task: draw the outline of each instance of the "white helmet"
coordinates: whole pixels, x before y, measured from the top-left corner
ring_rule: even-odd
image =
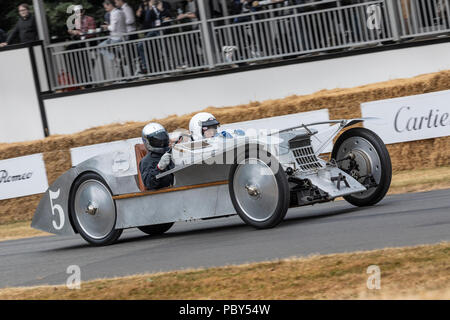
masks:
[[[144,144],[148,151],[163,154],[168,151],[169,147],[169,136],[165,128],[161,125],[157,123],[149,123],[143,128],[142,133],[142,139]]]
[[[191,118],[189,125],[189,130],[194,141],[204,139],[204,132],[211,128],[217,129],[220,124],[214,116],[209,113],[203,112],[197,114]]]

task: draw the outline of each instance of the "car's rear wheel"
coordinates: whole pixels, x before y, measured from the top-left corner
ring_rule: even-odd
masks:
[[[279,224],[284,218],[288,209],[290,196],[288,183],[286,175],[281,166],[276,159],[269,155],[268,160],[264,160],[259,157],[250,157],[247,152],[244,160],[232,166],[229,175],[229,191],[234,208],[243,221],[256,228],[261,229],[272,228]]]
[[[122,229],[115,229],[115,225],[117,216],[115,203],[110,190],[103,178],[97,174],[89,172],[82,175],[75,181],[70,193],[70,209],[71,219],[76,229],[83,238],[89,243],[96,246],[102,246],[112,244],[119,238],[122,233]]]
[[[392,174],[392,169],[391,160],[387,149],[380,137],[370,130],[363,128],[352,128],[341,135],[338,139],[333,149],[332,158],[336,160],[339,167],[369,189],[365,191],[345,196],[344,199],[355,206],[370,206],[375,204],[382,200],[386,194],[390,186]]]
[[[166,224],[161,224],[145,226],[138,227],[139,230],[147,234],[152,236],[164,234],[166,232],[175,224],[173,223],[164,223]]]

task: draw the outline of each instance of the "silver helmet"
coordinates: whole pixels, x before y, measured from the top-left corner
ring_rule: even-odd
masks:
[[[163,154],[168,151],[169,147],[169,136],[165,128],[161,125],[157,123],[149,123],[143,128],[142,133],[142,139],[144,144],[146,148],[149,152],[153,152]]]

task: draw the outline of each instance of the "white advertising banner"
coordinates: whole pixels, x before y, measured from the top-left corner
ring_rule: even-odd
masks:
[[[406,97],[370,102],[361,104],[362,113],[363,117],[373,117],[380,118],[380,120],[368,121],[364,122],[365,127],[376,132],[383,140],[387,144],[441,137],[450,135],[450,90],[438,92]]]
[[[30,195],[42,193],[46,191],[48,187],[48,183],[44,160],[42,154],[35,154],[33,155],[9,159],[0,161],[0,200],[20,197]]]
[[[118,141],[93,145],[80,147],[71,149],[72,166],[76,166],[82,162],[98,155],[109,153],[115,153],[113,158],[116,162],[112,166],[116,164],[120,166],[126,165],[126,167],[121,167],[116,169],[115,171],[113,166],[113,171],[117,172],[118,177],[119,176],[137,175],[137,168],[134,147],[137,143],[143,143],[140,138],[131,139]]]

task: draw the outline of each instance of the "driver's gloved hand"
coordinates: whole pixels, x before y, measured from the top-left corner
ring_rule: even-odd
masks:
[[[161,171],[165,170],[169,165],[172,159],[172,154],[170,153],[165,153],[161,158],[157,166],[157,168]]]
[[[218,133],[218,135],[224,138],[228,139],[232,139],[234,137],[231,134],[226,131],[220,131],[222,132]]]

